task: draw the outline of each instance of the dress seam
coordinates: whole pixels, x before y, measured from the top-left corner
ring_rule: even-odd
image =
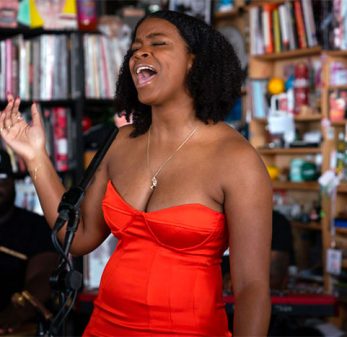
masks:
[[[148,327],[151,332],[152,326],[152,324],[150,308],[148,299],[149,285],[151,281],[151,277],[149,276],[147,280],[146,291],[146,303],[148,315]],[[154,263],[154,262],[157,258],[158,252],[159,249],[157,248],[155,253],[152,259],[148,275],[151,275]]]
[[[197,274],[195,274],[195,276],[193,288],[193,308],[194,320],[195,326],[198,332],[200,328],[199,326],[199,323],[197,319],[196,307],[195,298],[195,294],[197,279]]]

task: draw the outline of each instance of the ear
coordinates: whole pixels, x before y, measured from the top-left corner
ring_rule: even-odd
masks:
[[[189,57],[188,61],[188,65],[187,68],[188,72],[191,70],[192,66],[194,63],[195,59],[195,55],[190,53],[188,57]]]

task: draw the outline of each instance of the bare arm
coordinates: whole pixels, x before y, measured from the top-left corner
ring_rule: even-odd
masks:
[[[229,232],[230,258],[231,275],[235,300],[234,328],[233,336],[267,336],[271,309],[270,300],[269,275],[271,240],[272,192],[270,181],[263,164],[252,148],[242,141],[237,147],[232,149],[235,153],[226,165],[224,177],[225,213],[226,213]]]
[[[23,158],[31,175],[37,192],[47,221],[51,228],[53,227],[58,214],[57,209],[62,196],[65,190],[46,151],[45,146],[46,141],[43,127],[40,115],[35,104],[32,107],[32,124],[28,125],[21,117],[19,110],[20,99],[8,96],[9,103],[0,116],[0,129],[2,138],[19,156]],[[107,236],[109,232],[102,215],[101,206],[102,197],[105,190],[108,175],[107,170],[106,158],[98,169],[95,179],[86,195],[81,214],[81,220],[73,243],[71,247],[71,252],[76,255],[84,254],[96,248]],[[62,241],[65,235],[65,227],[59,233],[59,240]]]

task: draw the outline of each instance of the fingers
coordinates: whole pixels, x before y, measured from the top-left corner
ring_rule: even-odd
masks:
[[[16,123],[22,119],[22,117],[19,111],[20,99],[18,96],[15,100],[12,95],[9,94],[7,97],[8,99],[8,103],[4,110],[2,112],[0,116],[0,134],[2,133],[3,134],[10,131],[10,130]]]
[[[11,120],[12,125],[14,125],[20,118],[21,120],[21,115],[19,111],[20,99],[18,96],[14,101],[14,103],[11,114],[10,118]]]
[[[0,132],[2,133],[9,130],[11,128],[12,122],[9,118],[13,107],[14,105],[14,101],[12,96],[10,94],[8,97],[8,103],[4,110],[1,112],[0,119]]]
[[[38,110],[37,104],[34,102],[31,107],[31,111],[32,117],[33,125],[38,125],[42,126],[42,122],[40,114]]]

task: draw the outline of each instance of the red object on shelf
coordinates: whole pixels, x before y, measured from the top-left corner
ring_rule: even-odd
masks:
[[[91,31],[96,30],[97,24],[96,2],[95,0],[77,0],[77,10],[78,26],[80,30]]]
[[[305,106],[309,105],[309,80],[308,67],[306,63],[302,62],[295,64],[295,69],[294,92],[294,112],[295,114],[299,114],[302,106],[307,105]]]
[[[67,109],[63,107],[53,107],[53,115],[54,121],[53,125],[54,141],[54,159],[56,168],[59,172],[63,172],[69,170],[68,153],[68,124]]]
[[[85,132],[89,130],[91,128],[92,124],[92,120],[91,118],[87,116],[83,116],[82,121],[82,131]]]

